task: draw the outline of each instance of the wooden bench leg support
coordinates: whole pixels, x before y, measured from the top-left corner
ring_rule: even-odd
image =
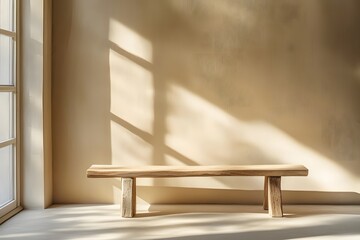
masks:
[[[268,177],[268,202],[269,214],[273,217],[282,217],[283,215],[282,205],[281,186],[281,177]]]
[[[264,181],[264,195],[263,204],[263,208],[264,210],[268,210],[268,178],[269,177],[265,176]]]
[[[135,216],[136,212],[136,178],[121,178],[122,186],[121,210],[122,217],[126,218],[130,218]]]

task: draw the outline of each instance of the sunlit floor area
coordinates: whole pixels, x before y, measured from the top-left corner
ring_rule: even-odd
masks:
[[[352,239],[360,240],[360,206],[324,206],[294,205],[284,206],[285,218],[272,218],[258,206],[220,205],[173,205],[139,206],[139,214],[134,218],[121,219],[119,205],[55,205],[45,210],[25,210],[0,226],[0,239],[100,239],[172,239],[176,240],[185,239],[189,240],[236,239],[268,240],[303,239],[339,239],[343,240]]]

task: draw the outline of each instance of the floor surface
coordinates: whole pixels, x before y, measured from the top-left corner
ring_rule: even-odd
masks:
[[[54,240],[59,239],[140,239],[205,240],[226,239],[267,240],[283,240],[288,239],[307,240],[314,239],[318,240],[322,239],[360,240],[360,206],[312,206],[306,205],[302,206],[294,205],[284,206],[285,218],[272,218],[259,206],[219,205],[158,205],[149,207],[139,206],[139,213],[136,218],[125,219],[120,217],[120,210],[118,205],[57,205],[45,210],[25,210],[20,213],[0,226],[0,239]]]

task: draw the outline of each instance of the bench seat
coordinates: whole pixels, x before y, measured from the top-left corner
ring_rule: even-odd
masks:
[[[269,214],[273,217],[283,217],[281,190],[281,177],[286,176],[308,176],[308,169],[302,165],[296,165],[278,164],[276,165],[233,165],[189,166],[161,166],[157,165],[151,166],[128,166],[106,165],[92,165],[87,171],[87,178],[121,178],[122,184],[122,217],[133,217],[136,212],[136,178],[159,178],[182,177],[197,177],[220,176],[264,176],[264,201],[263,208],[269,210]]]
[[[202,166],[161,166],[157,165],[151,166],[140,166],[130,167],[111,165],[92,165],[87,171],[87,176],[90,178],[112,178],[116,177],[129,178],[150,178],[173,177],[190,177],[223,176],[306,176],[308,173],[308,169],[301,165],[236,165]]]

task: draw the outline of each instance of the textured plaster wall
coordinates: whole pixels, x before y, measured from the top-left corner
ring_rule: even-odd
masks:
[[[309,178],[283,178],[283,187],[286,191],[283,198],[289,203],[360,203],[360,30],[358,26],[360,5],[358,1],[326,1],[312,0],[298,1],[226,0],[222,1],[188,0],[161,1],[83,0],[63,0],[53,2],[53,80],[52,84],[54,201],[58,203],[73,202],[118,202],[120,195],[120,183],[118,179],[87,179],[85,171],[92,164],[153,165],[274,164],[280,163],[305,164],[310,170]],[[144,179],[138,181],[138,198],[150,203],[218,202],[227,203],[261,203],[262,179],[249,177],[229,178],[212,178]]]

